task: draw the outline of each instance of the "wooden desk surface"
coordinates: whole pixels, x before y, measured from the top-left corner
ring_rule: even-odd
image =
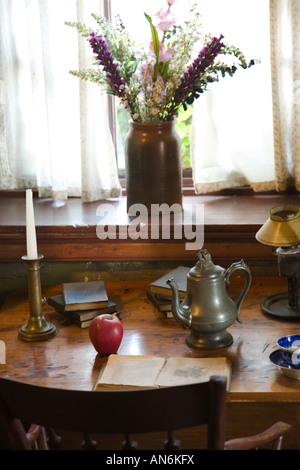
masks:
[[[167,319],[162,312],[158,312],[146,296],[147,281],[106,283],[107,291],[110,299],[116,302],[121,313],[124,335],[118,354],[152,354],[166,357],[177,356],[195,357],[200,356],[226,356],[233,364],[231,390],[228,396],[228,402],[250,401],[261,402],[300,402],[300,382],[286,377],[269,362],[269,355],[276,348],[276,340],[281,336],[292,333],[300,333],[300,322],[281,320],[261,313],[260,302],[266,295],[286,290],[285,278],[254,278],[251,287],[242,306],[241,315],[242,323],[235,322],[229,329],[235,341],[227,348],[210,351],[197,351],[186,346],[185,338],[188,333],[173,319]],[[18,329],[28,321],[28,310],[27,291],[10,295],[0,311],[0,339],[4,341],[6,346],[6,364],[0,366],[0,376],[7,375],[23,381],[50,386],[91,390],[101,366],[101,359],[89,341],[88,329],[82,329],[72,324],[47,304],[43,309],[45,317],[57,326],[58,332],[57,336],[48,341],[36,342],[24,342],[18,338]],[[235,298],[240,290],[242,279],[232,279],[230,287],[231,297]],[[42,293],[47,297],[61,292],[61,286],[42,288]]]
[[[146,296],[147,282],[143,281],[129,282],[107,282],[106,286],[109,298],[118,304],[125,334],[118,354],[152,354],[166,357],[177,356],[195,357],[200,356],[226,356],[232,361],[233,369],[231,388],[228,398],[227,438],[253,434],[261,431],[278,420],[288,421],[293,427],[293,432],[284,442],[286,448],[300,448],[300,440],[298,433],[300,422],[300,382],[286,377],[269,362],[269,355],[276,348],[276,342],[279,337],[292,333],[300,333],[300,322],[286,321],[265,315],[260,311],[260,302],[265,296],[286,290],[286,280],[279,277],[274,278],[268,277],[255,278],[241,308],[242,323],[235,322],[229,329],[234,339],[233,344],[227,348],[211,351],[200,351],[191,349],[185,345],[185,338],[188,333],[173,319],[166,319],[163,313],[158,312]],[[44,316],[57,326],[58,332],[57,336],[45,342],[24,342],[18,338],[18,329],[28,321],[28,305],[27,292],[17,292],[8,298],[0,311],[0,340],[4,340],[6,347],[6,364],[0,364],[0,375],[35,384],[41,384],[47,386],[91,390],[95,381],[103,361],[96,352],[89,340],[88,329],[82,329],[72,324],[48,305],[44,305]],[[229,289],[232,298],[237,298],[244,279],[232,279]],[[42,288],[42,294],[47,297],[61,292],[61,286]],[[194,445],[189,434],[187,446]]]

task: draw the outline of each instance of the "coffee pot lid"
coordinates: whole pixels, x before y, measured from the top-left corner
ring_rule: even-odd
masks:
[[[214,264],[212,260],[209,252],[205,249],[201,249],[198,253],[198,260],[196,264],[190,271],[190,275],[193,277],[211,277],[220,276],[225,270],[221,267]]]

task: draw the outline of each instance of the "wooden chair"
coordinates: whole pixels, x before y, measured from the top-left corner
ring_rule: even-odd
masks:
[[[225,434],[226,390],[226,378],[222,376],[212,376],[209,382],[197,384],[147,390],[119,391],[78,391],[41,387],[11,380],[0,377],[0,418],[13,449],[53,448],[53,444],[46,441],[45,428],[49,436],[56,436],[52,429],[79,432],[85,436],[85,448],[93,448],[95,444],[89,437],[90,434],[120,434],[126,436],[123,449],[136,448],[130,436],[142,433],[166,431],[168,438],[165,444],[165,449],[179,449],[179,442],[174,439],[173,431],[203,424],[207,425],[207,449],[216,450],[227,448],[239,448],[243,445],[253,443],[255,447],[261,443],[265,444],[267,436],[252,438],[247,441],[234,440],[224,444]],[[267,433],[268,440],[277,439],[289,430],[290,426],[286,424],[278,424]],[[26,433],[22,423],[37,423],[37,425],[31,425]]]

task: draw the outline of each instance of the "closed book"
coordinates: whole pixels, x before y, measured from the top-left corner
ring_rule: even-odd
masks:
[[[115,303],[109,300],[108,299],[107,305],[104,307],[98,309],[94,309],[85,311],[78,311],[64,312],[67,313],[65,314],[70,316],[71,320],[75,322],[75,321],[80,322],[84,321],[91,320],[97,316],[99,315],[106,314],[114,313],[117,311],[117,307]]]
[[[92,319],[85,321],[80,321],[75,319],[73,322],[74,324],[83,329],[88,328],[89,328],[90,325],[93,319]]]
[[[64,283],[62,286],[65,305],[65,311],[86,310],[103,307],[107,305],[108,299],[104,281],[102,280],[98,281],[78,282],[72,283]]]
[[[153,293],[162,296],[166,298],[172,298],[172,292],[171,287],[167,283],[168,279],[173,278],[176,283],[178,287],[179,298],[182,299],[185,297],[187,289],[187,276],[191,268],[183,266],[178,266],[178,267],[164,275],[155,281],[152,282],[149,286],[149,290]]]
[[[86,320],[82,321],[74,317],[73,319],[72,317],[72,322],[76,325],[83,329],[86,328],[88,328],[93,320],[93,318]],[[108,314],[116,314],[118,317],[120,314],[121,313],[117,311],[117,309],[112,310],[114,311],[106,312]],[[98,311],[98,315],[101,315],[104,314],[100,311]]]
[[[153,293],[148,289],[147,290],[147,296],[148,298],[159,311],[164,313],[165,314],[167,318],[173,318],[172,309],[172,303],[171,299],[161,299],[159,298]]]
[[[47,300],[49,305],[53,307],[60,313],[64,313],[65,309],[65,304],[63,295],[56,295],[52,296],[49,296]]]
[[[86,321],[91,320],[97,316],[102,314],[106,314],[113,313],[117,311],[117,304],[109,300],[108,301],[106,306],[96,309],[83,310],[75,311],[66,311],[65,308],[64,299],[63,295],[56,295],[48,298],[48,304],[54,307],[58,312],[63,314],[75,323],[85,322]]]

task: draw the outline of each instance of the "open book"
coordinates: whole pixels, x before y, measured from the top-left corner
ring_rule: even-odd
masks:
[[[225,375],[227,378],[227,388],[229,391],[230,386],[231,372],[231,364],[225,357],[203,358],[194,358],[174,357],[167,359],[155,356],[136,355],[110,355],[104,368],[100,373],[95,386],[95,390],[116,389],[151,388],[188,384],[208,381],[211,375]]]

